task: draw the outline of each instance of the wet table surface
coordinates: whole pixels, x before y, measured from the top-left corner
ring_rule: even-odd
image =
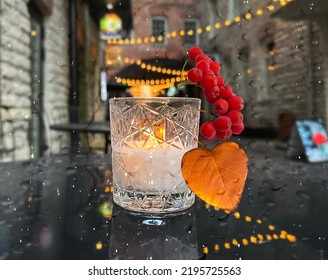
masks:
[[[185,215],[162,219],[137,216],[113,204],[111,192],[111,164],[109,155],[66,155],[50,156],[35,160],[0,164],[0,259],[328,259],[328,225],[326,216],[328,212],[328,175],[326,163],[310,164],[300,160],[287,160],[284,156],[284,152],[273,147],[271,142],[247,139],[241,143],[249,156],[249,172],[243,196],[237,212],[228,214],[223,211],[207,207],[199,198]]]

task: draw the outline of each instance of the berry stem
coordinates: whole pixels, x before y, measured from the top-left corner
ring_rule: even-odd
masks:
[[[182,74],[184,71],[186,66],[190,59],[188,57],[184,64],[182,68],[181,74],[181,78],[182,78]]]
[[[214,112],[207,110],[202,110],[201,108],[200,112],[203,113],[205,113],[209,115],[211,115],[215,117],[217,117],[217,113],[216,115]]]
[[[207,148],[205,144],[201,142],[196,138],[193,139],[204,149],[206,149]]]

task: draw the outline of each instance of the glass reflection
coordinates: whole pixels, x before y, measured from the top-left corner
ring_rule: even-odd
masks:
[[[183,215],[175,217],[162,219],[158,218],[144,218],[140,216],[134,215],[127,211],[119,207],[114,207],[114,217],[112,221],[111,234],[109,250],[109,258],[112,259],[198,259],[198,248],[195,209],[194,206]]]

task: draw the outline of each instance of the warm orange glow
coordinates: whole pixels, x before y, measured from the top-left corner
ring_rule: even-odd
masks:
[[[239,219],[240,217],[240,213],[239,212],[235,212],[234,215],[236,219]]]
[[[257,234],[257,238],[261,241],[263,241],[264,238],[262,234]]]
[[[246,246],[249,244],[248,240],[244,238],[242,240],[243,245]]]
[[[219,29],[221,26],[221,24],[219,23],[217,23],[213,26],[217,29]]]
[[[263,14],[263,10],[259,9],[256,11],[257,16],[258,15],[262,15]]]
[[[238,17],[235,17],[234,21],[237,23],[239,23],[241,21],[241,17],[240,16],[236,16]]]
[[[273,11],[275,9],[274,5],[271,5],[267,6],[267,8],[268,10]]]
[[[287,234],[287,238],[290,242],[294,243],[297,242],[297,238],[293,235],[289,234]]]
[[[231,248],[230,243],[226,242],[225,241],[224,246],[226,249],[230,249]]]
[[[250,20],[252,18],[252,14],[250,13],[246,13],[245,15],[245,19],[248,20]]]
[[[101,241],[100,241],[96,243],[96,248],[97,250],[101,250],[103,247],[103,245]]]
[[[223,23],[227,26],[229,26],[231,23],[231,21],[229,20],[227,20]]]
[[[232,243],[234,246],[238,246],[239,244],[239,243],[235,238],[234,240],[233,238]]]
[[[275,230],[275,227],[273,225],[269,225],[268,227],[270,231],[271,229],[271,231]]]
[[[247,222],[251,222],[252,220],[253,219],[249,216],[245,216],[245,221]]]
[[[255,243],[256,245],[257,241],[257,238],[255,236],[251,236],[250,238],[250,242],[253,243]]]

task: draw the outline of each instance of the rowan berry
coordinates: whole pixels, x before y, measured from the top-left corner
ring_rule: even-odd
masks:
[[[202,74],[204,75],[208,73],[209,69],[209,63],[204,60],[199,61],[196,65],[196,69],[197,67],[200,71],[201,69]]]
[[[212,106],[212,111],[213,109],[214,113],[222,115],[224,115],[228,110],[229,105],[228,102],[224,99],[221,98],[216,100],[215,101]]]
[[[220,89],[216,86],[212,87],[214,88],[209,89],[205,88],[203,89],[203,93],[206,99],[209,103],[212,103],[219,98],[220,94]]]
[[[214,122],[214,126],[216,130],[217,131],[222,132],[226,131],[230,129],[232,124],[230,118],[226,116],[220,116],[216,118]]]
[[[201,70],[195,67],[191,69],[190,69],[187,74],[188,79],[191,83],[195,83],[199,82],[202,78],[203,74]]]
[[[243,117],[242,113],[236,110],[232,110],[227,113],[227,117],[229,117],[231,119],[232,125],[236,125],[241,123],[243,121]]]
[[[243,97],[235,95],[237,96],[232,96],[228,99],[229,107],[229,111],[236,110],[240,111],[241,110],[244,108],[244,102]],[[220,88],[221,95],[222,97],[222,91]]]
[[[228,140],[232,135],[232,131],[233,130],[229,129],[223,132],[219,131],[218,131],[216,135],[219,139],[224,140]]]
[[[244,125],[243,122],[238,123],[240,124],[233,125],[231,126],[231,130],[233,134],[239,135],[244,129]]]
[[[203,139],[207,141],[213,141],[216,137],[216,133],[217,133],[213,123],[214,122],[207,122],[203,123],[200,128],[200,133]]]
[[[195,57],[201,54],[203,54],[202,50],[197,46],[193,46],[195,47],[191,47],[188,52],[188,55],[190,59],[195,60]]]
[[[225,99],[229,99],[232,95],[232,89],[230,85],[224,84],[224,85],[220,87],[221,97]]]

